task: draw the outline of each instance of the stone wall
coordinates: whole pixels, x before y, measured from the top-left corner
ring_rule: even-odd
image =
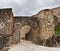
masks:
[[[40,34],[41,39],[48,39],[48,38],[53,36],[55,33],[55,27],[54,20],[54,16],[52,12],[52,10],[48,9],[44,10],[43,10],[36,15],[37,18],[39,22]]]
[[[13,19],[14,23],[13,33],[14,37],[15,41],[15,43],[21,41],[20,40],[20,39],[24,39],[32,41],[33,43],[40,44],[41,40],[42,39],[46,39],[44,40],[51,38],[55,35],[55,29],[58,25],[58,24],[60,21],[60,14],[59,16],[60,11],[59,13],[60,7],[57,8],[49,9],[47,9],[43,10],[36,14],[32,16],[20,16],[14,17],[14,21]],[[27,30],[27,26],[31,28],[30,29],[28,28]],[[21,36],[18,36],[19,34]],[[16,37],[17,37],[16,39],[15,37]],[[18,39],[18,41],[16,40]],[[44,42],[43,43],[44,45]],[[18,34],[18,35],[17,35],[17,34]],[[16,35],[16,36],[15,36],[15,35]]]
[[[0,34],[6,34],[11,35],[12,33],[13,20],[12,8],[11,10],[11,8],[9,9],[0,9]]]
[[[14,17],[14,32],[12,33],[15,35],[18,33],[18,35],[20,35],[20,37],[16,36],[17,38],[21,38],[22,39],[22,38],[27,40],[33,41],[34,40],[34,41],[37,40],[36,38],[39,36],[39,25],[38,24],[37,18],[34,17],[27,17],[27,16],[24,16],[24,17]],[[16,24],[19,24],[19,25],[16,25]],[[27,27],[30,27],[30,28],[27,28]],[[24,35],[21,35],[21,34],[24,34]],[[17,28],[19,26],[19,28]],[[16,25],[16,28],[15,25]],[[19,31],[18,30],[19,29]],[[17,31],[17,32],[16,31]],[[19,33],[18,32],[19,32]],[[25,37],[24,36],[25,36]]]
[[[52,11],[53,11],[53,15],[58,18],[58,22],[60,22],[60,7],[56,7],[58,8],[53,8]]]
[[[19,43],[20,41],[20,39],[29,40],[33,42],[34,43],[39,44],[41,42],[40,39],[48,39],[54,36],[52,35],[55,35],[55,29],[58,25],[58,24],[60,21],[60,7],[57,8],[49,9],[47,9],[43,10],[36,14],[32,16],[15,16],[14,18],[12,11],[12,9],[11,8],[1,9],[0,10],[0,37],[1,35],[0,39],[0,44],[3,43],[6,39],[6,43],[2,45],[0,45],[0,47],[7,45],[6,46],[16,43]],[[1,41],[3,38],[4,41]]]
[[[0,9],[0,49],[11,44],[13,42],[11,40],[13,39],[10,39],[12,35],[13,25],[13,16],[12,9],[11,8],[8,8],[4,9]]]

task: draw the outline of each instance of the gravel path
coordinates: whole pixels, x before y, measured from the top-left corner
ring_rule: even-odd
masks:
[[[60,51],[60,48],[50,47],[46,47],[33,44],[31,42],[25,41],[21,41],[20,43],[16,45],[12,45],[8,51]]]

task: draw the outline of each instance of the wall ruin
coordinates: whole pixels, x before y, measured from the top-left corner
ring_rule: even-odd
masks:
[[[9,8],[5,9],[0,9],[0,48],[1,48],[10,44],[11,41],[10,36],[12,36],[13,24],[13,16],[12,9],[11,8],[7,9]],[[6,43],[5,44],[5,42],[6,42]]]
[[[3,37],[5,36],[1,36],[3,35],[7,35],[5,37],[8,37],[9,40],[8,40],[6,45],[8,46],[9,45],[20,42],[20,39],[23,39],[32,41],[34,43],[39,44],[41,42],[40,39],[47,39],[54,36],[52,35],[55,35],[55,31],[54,31],[56,26],[57,26],[60,21],[60,7],[52,9],[47,9],[43,10],[36,14],[32,16],[15,16],[14,18],[12,11],[12,9],[11,8],[1,9],[0,10],[0,34],[3,34],[1,35],[0,36]],[[27,29],[27,24],[30,28]],[[25,27],[24,29],[22,28]],[[25,35],[22,35],[23,34]],[[0,42],[1,42],[1,41],[0,40]],[[3,43],[3,42],[2,41],[2,43]],[[3,44],[3,46],[4,46],[4,45]],[[1,46],[0,45],[0,47],[1,47]]]
[[[25,33],[26,36],[27,36],[27,38],[25,37],[27,40],[31,40],[31,41],[36,40],[37,37],[39,36],[39,26],[38,26],[38,21],[37,21],[37,18],[34,18],[34,17],[27,17],[25,16],[25,17],[14,17],[14,25],[18,23],[20,24],[20,31],[19,32],[22,30],[23,33]],[[31,29],[29,30],[29,32],[24,32],[24,30],[22,30],[22,28],[27,25],[31,27]],[[20,38],[25,36],[24,35],[21,36],[20,34]],[[17,31],[14,29],[14,31]],[[14,35],[17,34],[15,33]],[[25,29],[27,29],[26,27]],[[25,30],[25,31],[27,31],[27,30]],[[36,35],[36,34],[38,34]],[[17,26],[18,26],[18,25]],[[16,27],[15,28],[16,28]],[[21,33],[20,33],[21,34]]]
[[[11,35],[12,33],[13,20],[13,15],[11,7],[10,9],[0,9],[0,34],[6,34]]]

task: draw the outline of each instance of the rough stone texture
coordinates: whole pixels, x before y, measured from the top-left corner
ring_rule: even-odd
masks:
[[[53,47],[58,47],[58,43],[56,39],[58,38],[54,35],[55,36],[53,36],[48,39],[44,41],[46,42],[42,45],[46,46]]]
[[[34,43],[38,44],[43,43],[44,44],[44,41],[47,40],[46,42],[47,42],[45,45],[49,45],[48,44],[48,41],[52,42],[50,40],[54,40],[55,37],[52,39],[53,35],[55,35],[55,29],[58,25],[59,22],[60,24],[60,7],[56,8],[50,9],[47,9],[43,10],[36,14],[37,15],[29,16],[17,16],[13,17],[12,9],[11,8],[7,9],[9,8],[4,9],[0,9],[0,34],[5,35],[3,36],[8,35],[5,37],[9,39],[9,41],[5,43],[6,46],[8,46],[12,44],[20,42],[20,39],[23,39],[32,41]],[[2,41],[0,40],[0,42],[4,42]],[[4,44],[2,45],[3,47],[4,45]],[[57,39],[59,39],[58,37]],[[4,41],[4,38],[3,39]]]
[[[50,46],[51,45],[51,46],[57,46],[58,43],[57,43],[56,38],[54,36],[55,36],[55,28],[56,28],[56,26],[58,25],[58,20],[57,17],[53,15],[53,11],[51,9],[46,9],[39,12],[38,14],[34,15],[34,17],[37,17],[37,19],[39,23],[38,24],[39,24],[39,32],[40,32],[40,37],[38,38],[39,41],[38,41],[39,43],[36,43],[36,44],[41,44],[41,45]],[[50,42],[50,45],[49,42]],[[55,42],[53,43],[53,42]],[[52,45],[52,44],[54,44]],[[54,37],[54,38],[53,37]]]
[[[17,24],[14,24],[13,36],[13,43],[17,43],[20,42],[20,30],[21,26],[20,23],[15,23]]]
[[[0,49],[7,46],[11,45],[12,41],[11,40],[13,39],[10,39],[12,35],[13,25],[13,16],[12,9],[11,8],[8,8],[4,9],[0,9]],[[10,44],[10,42],[11,42],[11,43]]]
[[[6,47],[7,44],[9,40],[8,36],[5,34],[0,34],[0,49],[3,49],[1,48]]]
[[[60,7],[56,7],[58,8],[53,8],[52,11],[53,11],[53,15],[57,17],[58,18],[58,22],[60,22]]]
[[[20,39],[25,39],[26,38],[26,34],[30,32],[31,28],[30,26],[26,25],[22,27],[20,33]]]
[[[54,21],[54,17],[51,10],[47,9],[45,10],[44,10],[40,12],[36,15],[39,22],[40,34],[40,38],[43,39],[47,39],[51,37],[55,34],[55,26]]]
[[[56,18],[55,21],[56,28],[59,24],[60,20],[60,7],[58,7],[56,8],[51,9],[55,18]],[[57,20],[58,20],[58,21],[57,22]]]
[[[54,21],[55,27],[56,29],[58,25],[59,27],[59,22],[57,17],[55,16],[54,17]]]
[[[0,9],[0,34],[6,34],[11,35],[12,33],[13,22],[13,18],[12,9],[10,8],[8,9]]]
[[[28,16],[24,17],[14,17],[14,25],[18,23],[21,25],[19,25],[20,27],[20,31],[17,31],[18,32],[20,32],[21,36],[20,34],[20,38],[25,38],[27,40],[33,41],[34,39],[34,41],[38,39],[35,38],[39,36],[39,31],[38,33],[39,29],[38,22],[36,18],[32,17],[26,17]],[[12,34],[16,35],[16,30],[17,27],[14,27],[14,33]],[[26,25],[29,27],[28,29],[26,26]],[[18,38],[17,35],[16,37]],[[17,24],[17,26],[18,26],[18,25]],[[30,27],[31,27],[31,28],[30,29]],[[23,29],[24,28],[26,29]],[[27,29],[29,30],[26,30]],[[22,35],[23,34],[25,35]],[[25,36],[26,37],[24,37],[24,36]]]

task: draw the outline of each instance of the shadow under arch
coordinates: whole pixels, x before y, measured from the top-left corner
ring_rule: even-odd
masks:
[[[21,39],[30,40],[32,35],[31,34],[31,26],[27,25],[25,25],[21,28],[21,32],[20,37]]]

